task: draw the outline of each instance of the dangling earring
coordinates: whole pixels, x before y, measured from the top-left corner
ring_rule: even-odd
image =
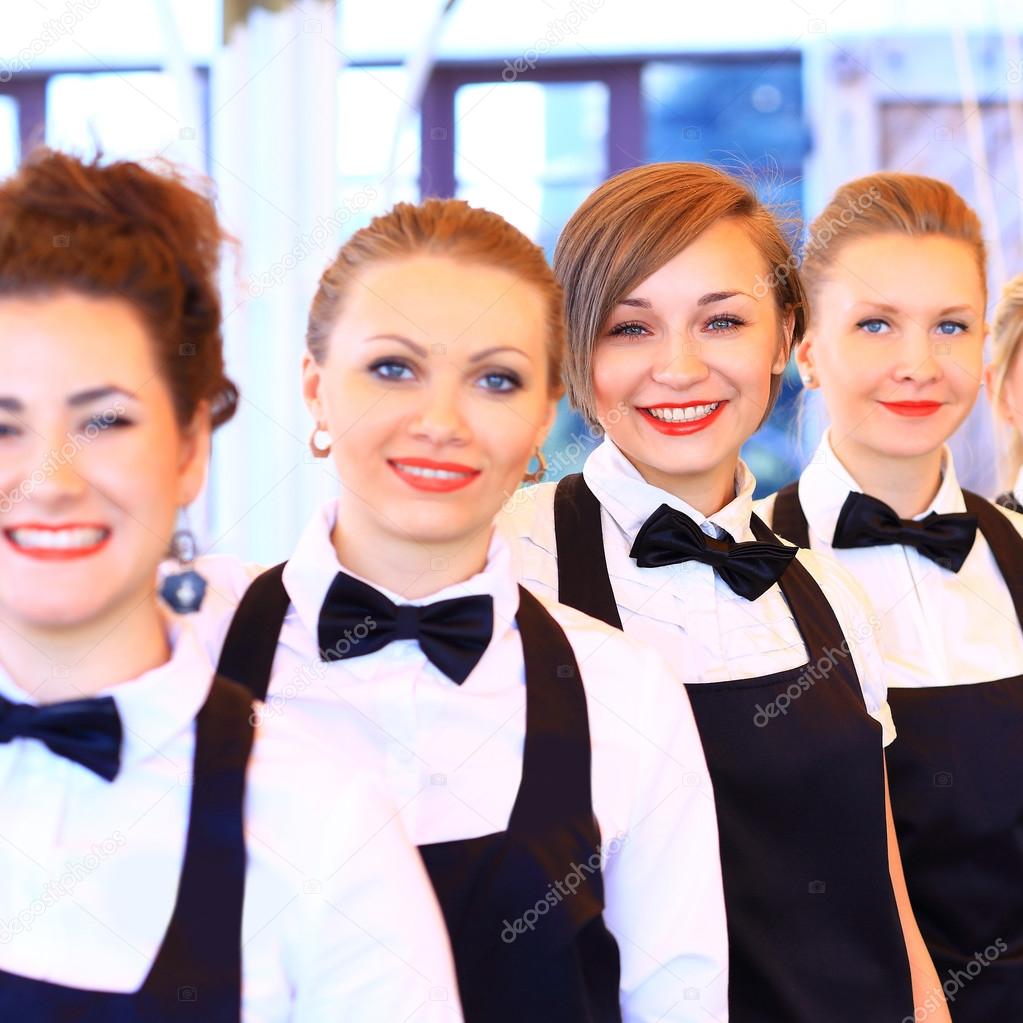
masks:
[[[532,484],[540,482],[542,480],[546,470],[546,461],[542,452],[538,445],[534,455],[538,463],[538,467],[534,470],[526,473],[523,479],[524,483]]]
[[[310,438],[309,445],[311,452],[315,458],[325,458],[330,454],[331,448],[331,439],[329,433],[317,423]],[[319,434],[325,434],[328,442],[322,447],[318,441]]]
[[[179,564],[179,570],[167,576],[161,585],[159,592],[166,604],[179,614],[188,614],[199,610],[205,595],[207,584],[206,579],[194,569],[194,559],[196,551],[195,537],[187,527],[176,532],[171,541],[171,555]]]

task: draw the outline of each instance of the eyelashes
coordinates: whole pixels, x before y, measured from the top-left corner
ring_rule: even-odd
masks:
[[[399,382],[414,381],[416,377],[415,366],[401,358],[387,357],[374,360],[368,367],[368,371],[378,379],[389,382]],[[505,369],[490,369],[482,371],[476,381],[481,384],[484,391],[495,394],[510,394],[522,389],[524,385],[521,376],[513,371]]]
[[[736,314],[717,314],[704,321],[700,329],[705,332],[712,333],[731,333],[746,325],[748,321]],[[609,336],[616,336],[639,337],[653,332],[647,327],[638,321],[630,321],[613,326],[608,332]]]

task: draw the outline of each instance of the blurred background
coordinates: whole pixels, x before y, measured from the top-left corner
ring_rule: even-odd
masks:
[[[795,221],[815,214],[840,182],[880,168],[928,174],[950,181],[979,210],[990,245],[992,302],[1005,278],[1020,269],[1023,250],[1023,5],[1009,0],[823,0],[730,0],[700,4],[659,0],[299,0],[25,0],[0,6],[0,175],[38,143],[111,157],[166,158],[190,165],[214,180],[224,221],[240,242],[224,271],[228,368],[244,396],[238,417],[216,435],[210,484],[191,521],[203,547],[270,563],[286,556],[315,503],[336,488],[331,467],[307,454],[311,422],[300,400],[298,371],[306,314],[319,275],[347,235],[398,199],[456,195],[504,214],[551,253],[560,228],[586,194],[609,175],[644,162],[704,160],[745,176]],[[811,455],[822,425],[818,408],[803,400],[792,368],[772,419],[744,451],[766,494],[794,478]],[[953,444],[963,484],[989,494],[996,488],[994,442],[983,400]],[[565,407],[547,448],[552,480],[577,469],[598,438]]]

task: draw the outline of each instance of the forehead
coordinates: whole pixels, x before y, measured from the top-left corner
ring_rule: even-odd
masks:
[[[925,306],[984,305],[985,282],[981,278],[974,248],[966,242],[937,235],[918,236],[890,233],[852,239],[841,246],[828,268],[822,282],[823,287],[833,286],[860,301],[877,301],[896,306]]]
[[[632,289],[633,294],[666,302],[698,298],[709,291],[742,291],[752,295],[757,284],[765,278],[768,271],[767,262],[757,245],[750,227],[740,219],[728,218],[716,222],[700,234],[688,245]]]
[[[62,384],[70,380],[83,385],[99,377],[137,388],[154,375],[156,369],[152,344],[139,316],[128,302],[115,298],[94,298],[70,291],[36,297],[0,297],[0,380]]]
[[[419,256],[373,265],[350,283],[336,330],[343,334],[395,333],[422,341],[464,341],[468,343],[524,343],[543,332],[544,317],[543,297],[538,287],[501,268],[436,256]]]

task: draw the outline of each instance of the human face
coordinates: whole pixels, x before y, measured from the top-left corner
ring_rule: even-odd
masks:
[[[556,412],[547,377],[545,309],[540,291],[503,270],[434,256],[417,256],[373,265],[350,287],[321,365],[308,355],[303,362],[304,391],[311,413],[332,437],[332,458],[342,485],[343,520],[352,524],[352,532],[391,542],[462,546],[489,526],[504,500],[518,487],[532,454],[545,438]]]
[[[208,428],[199,416],[194,427],[183,433],[176,422],[170,391],[159,374],[151,340],[133,308],[121,299],[88,297],[66,291],[42,298],[0,298],[0,620],[31,631],[107,627],[154,596],[156,570],[169,545],[178,507],[190,503],[201,487],[207,459]]]
[[[1019,436],[1023,436],[1023,361],[1020,357],[1020,348],[1017,347],[1003,381],[996,410],[998,417]],[[985,378],[989,391],[993,388],[995,374],[992,366],[986,366],[985,371]]]
[[[755,431],[766,413],[772,376],[783,371],[787,357],[786,330],[772,293],[757,299],[757,284],[769,270],[741,222],[720,220],[621,299],[602,329],[593,356],[593,390],[596,412],[608,435],[648,481],[682,497],[709,481],[727,500],[741,446]]]
[[[849,457],[918,458],[935,455],[971,411],[981,382],[984,333],[985,291],[972,248],[964,242],[940,236],[911,237],[900,234],[881,234],[847,241],[813,295],[812,326],[796,358],[818,382],[830,417],[832,445]]]

